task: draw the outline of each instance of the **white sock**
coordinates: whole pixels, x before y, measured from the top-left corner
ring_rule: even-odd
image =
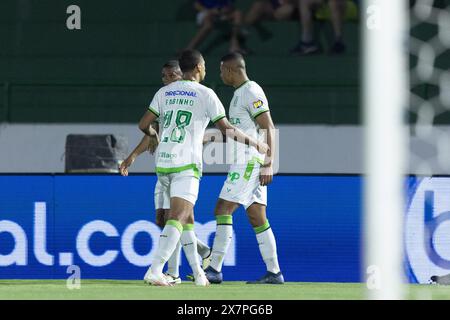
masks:
[[[194,274],[195,275],[201,272],[201,268],[198,256],[197,247],[197,238],[194,232],[193,228],[193,224],[188,224],[183,226],[183,231],[181,235],[181,243],[183,247],[183,250],[189,263]]]
[[[197,237],[197,250],[199,255],[204,259],[208,257],[211,253],[211,249],[208,245],[204,243],[200,240]]]
[[[181,242],[179,241],[174,251],[167,262],[168,270],[167,268],[167,273],[173,276],[174,277],[179,277],[180,253],[181,255]]]
[[[277,274],[280,270],[277,255],[276,241],[272,230],[270,227],[269,223],[266,219],[266,223],[262,226],[255,228],[254,229],[256,233],[257,242],[258,242],[261,255],[266,265],[267,271]]]
[[[231,242],[233,233],[232,222],[232,215],[216,215],[217,226],[211,255],[211,259],[210,266],[217,271],[221,271],[225,255],[228,249]]]
[[[151,272],[154,274],[161,274],[165,263],[166,263],[174,251],[176,247],[180,240],[182,229],[182,225],[176,220],[168,220],[165,226],[160,235],[158,246],[157,250],[154,256],[152,265],[151,266]]]

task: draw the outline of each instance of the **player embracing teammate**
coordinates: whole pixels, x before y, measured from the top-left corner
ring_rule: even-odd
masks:
[[[266,134],[269,148],[267,154],[265,155],[252,146],[245,146],[241,152],[236,152],[226,180],[220,194],[216,205],[215,212],[217,227],[209,266],[205,270],[208,280],[212,283],[221,283],[223,279],[221,270],[224,258],[232,239],[232,215],[240,205],[244,206],[251,224],[255,232],[261,254],[268,272],[258,280],[246,282],[250,284],[281,284],[285,282],[279,266],[275,238],[266,215],[267,197],[267,186],[273,179],[273,160],[275,153],[275,128],[270,113],[268,102],[263,90],[256,82],[249,80],[244,59],[240,53],[230,53],[222,58],[220,68],[222,81],[226,84],[235,88],[234,95],[230,103],[229,112],[230,121],[239,129],[250,135],[254,139],[261,139],[260,134]]]
[[[142,118],[138,126],[147,136],[154,137],[158,133],[150,127],[157,118],[161,117],[161,134],[156,154],[156,173],[167,198],[170,199],[170,208],[167,221],[161,233],[158,245],[151,265],[144,278],[146,282],[159,286],[167,286],[171,285],[162,272],[164,265],[174,252],[180,240],[185,254],[192,269],[196,285],[205,286],[209,284],[204,271],[200,266],[197,249],[197,241],[193,228],[194,224],[193,209],[197,198],[202,167],[202,158],[203,138],[206,127],[210,121],[226,136],[246,144],[259,150],[262,154],[266,154],[269,149],[268,145],[244,133],[229,123],[226,117],[224,108],[214,91],[200,84],[204,80],[206,73],[205,62],[201,54],[194,50],[186,50],[180,56],[179,63],[183,76],[183,80],[175,81],[161,88],[155,95],[147,111]]]
[[[166,286],[179,283],[178,269],[180,242],[192,269],[195,284],[203,286],[213,283],[221,283],[223,278],[221,270],[224,258],[232,239],[232,215],[239,206],[243,205],[256,234],[260,251],[267,268],[267,273],[259,280],[247,282],[254,284],[283,284],[284,280],[278,262],[275,239],[266,215],[267,197],[267,186],[273,179],[273,160],[275,152],[275,128],[271,118],[267,99],[261,87],[247,76],[244,58],[238,53],[230,53],[222,58],[220,68],[222,81],[236,89],[230,104],[229,113],[232,126],[227,120],[223,106],[214,91],[200,84],[206,74],[204,59],[198,51],[187,50],[182,53],[179,63],[181,70],[172,62],[163,68],[163,81],[165,86],[156,93],[146,113],[141,120],[139,127],[145,134],[140,144],[120,166],[122,175],[128,175],[127,169],[138,155],[149,149],[153,153],[158,145],[156,170],[158,177],[157,190],[155,187],[155,205],[165,209],[164,219],[157,219],[163,229],[154,260],[144,278],[145,282],[155,285]],[[199,266],[198,253],[205,259],[210,253],[209,248],[198,241],[193,230],[194,222],[193,208],[197,198],[202,167],[202,144],[217,135],[203,135],[210,120],[220,129],[224,138],[229,137],[244,143],[240,153],[234,151],[234,159],[216,205],[215,212],[217,227],[211,255],[211,264],[204,270]],[[162,274],[162,268],[169,259],[168,273]],[[161,127],[154,129],[151,125],[157,118]],[[258,141],[265,132],[268,144]]]
[[[140,142],[130,154],[119,166],[120,172],[123,176],[128,176],[128,169],[139,155],[147,151],[153,155],[159,143],[158,135],[151,136],[145,135]],[[160,182],[156,182],[154,193],[156,224],[163,229],[168,219],[170,205],[170,200]],[[164,274],[170,284],[177,284],[181,283],[181,279],[179,275],[179,271],[181,247],[181,243],[179,241],[175,250],[167,262],[167,270]],[[182,73],[177,60],[170,60],[163,65],[161,73],[162,77],[162,81],[165,86],[171,83],[182,79]],[[206,267],[209,262],[209,258],[211,253],[211,249],[197,238],[197,250],[203,260],[202,267]],[[154,122],[151,129],[160,132],[160,123],[161,119],[158,118],[159,122]]]

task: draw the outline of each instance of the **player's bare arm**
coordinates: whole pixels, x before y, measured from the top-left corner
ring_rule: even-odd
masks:
[[[128,174],[128,169],[138,156],[144,152],[148,150],[151,137],[146,135],[144,135],[140,142],[136,147],[120,165],[119,169],[122,176],[127,176]]]
[[[203,143],[204,145],[211,142],[225,142],[226,138],[226,136],[222,134],[222,133],[220,130],[216,129],[210,129],[206,131],[203,138]]]
[[[158,137],[159,136],[152,136],[144,135],[140,142],[136,147],[120,165],[119,169],[122,176],[127,176],[128,174],[128,169],[139,155],[146,151],[150,151],[153,154],[159,142]]]
[[[140,142],[136,147],[120,165],[119,169],[122,176],[128,176],[128,168],[130,167],[137,157],[146,151],[148,151],[153,154],[157,147],[159,143],[159,138],[157,134],[155,135],[144,135]],[[150,133],[154,131],[158,132],[158,127],[159,127],[158,123],[155,123],[151,126]]]
[[[225,117],[214,123],[215,125],[222,133],[224,135],[234,140],[256,148],[260,153],[267,154],[269,151],[269,146],[264,142],[258,141],[247,135],[229,123],[229,121]]]
[[[153,155],[160,141],[159,139],[159,135],[157,134],[156,135],[154,135],[150,136],[150,138],[148,146],[148,151]],[[159,124],[158,122],[154,122],[151,127],[158,133],[159,131]]]
[[[157,136],[158,134],[156,130],[150,125],[155,122],[157,118],[157,115],[151,111],[147,111],[143,116],[140,121],[139,124],[139,128],[142,132],[148,136]]]
[[[266,155],[264,163],[261,167],[260,172],[260,182],[263,186],[267,185],[271,183],[273,178],[273,156],[276,154],[275,149],[275,127],[271,117],[270,112],[265,112],[257,116],[255,120],[259,124],[260,129],[264,130],[269,148],[269,149]]]

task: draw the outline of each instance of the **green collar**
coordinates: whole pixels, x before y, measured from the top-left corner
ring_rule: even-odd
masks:
[[[235,91],[239,89],[247,83],[251,81],[249,80],[247,80],[245,81],[235,89]]]

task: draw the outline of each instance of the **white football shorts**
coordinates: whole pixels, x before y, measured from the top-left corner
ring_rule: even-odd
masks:
[[[195,205],[198,196],[199,188],[199,179],[195,175],[193,170],[187,170],[175,173],[162,174],[158,174],[158,181],[161,186],[163,200],[162,201],[163,205],[167,204],[167,208],[170,208],[170,198],[174,197],[178,197],[190,202]],[[156,188],[155,190],[155,205],[156,203]]]
[[[165,190],[162,186],[158,179],[154,190],[154,196],[155,208],[156,210],[161,209],[170,209],[170,198],[167,196],[165,196]]]
[[[232,202],[242,204],[246,209],[255,202],[260,204],[267,205],[267,186],[261,186],[259,180],[260,164],[255,161],[249,161],[248,165],[238,164],[231,165],[227,178],[220,193],[219,198]]]

